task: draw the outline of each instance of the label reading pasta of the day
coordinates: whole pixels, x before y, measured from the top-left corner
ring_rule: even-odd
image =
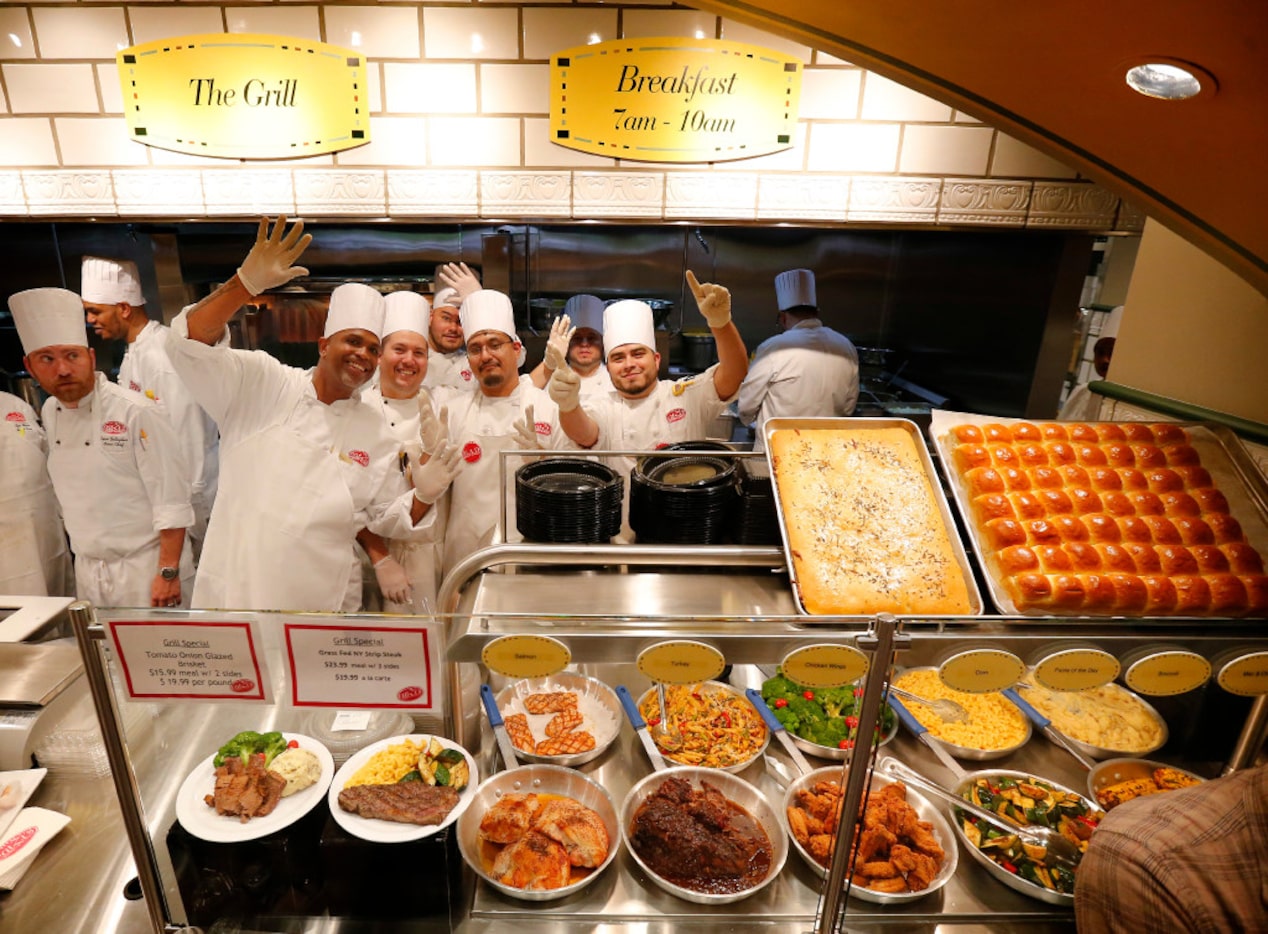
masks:
[[[1210,662],[1200,655],[1187,651],[1171,650],[1153,653],[1137,660],[1126,669],[1124,680],[1127,686],[1137,693],[1148,696],[1171,696],[1187,693],[1200,687],[1209,679],[1212,669]]]
[[[948,658],[938,669],[939,676],[945,685],[953,689],[970,693],[989,693],[999,691],[1011,686],[1020,678],[1025,668],[1020,658],[1003,650],[981,649],[959,653]]]
[[[650,647],[639,654],[636,661],[638,670],[654,682],[670,684],[685,684],[715,679],[725,668],[725,659],[721,652],[712,646],[703,643],[687,640],[666,641]]]
[[[1220,671],[1217,678],[1219,685],[1228,692],[1242,696],[1255,696],[1268,694],[1268,652],[1255,652],[1238,657],[1224,665]]]
[[[1076,692],[1103,686],[1114,680],[1121,670],[1121,665],[1113,655],[1100,650],[1079,648],[1059,651],[1048,655],[1036,664],[1034,673],[1036,682],[1041,686],[1055,691]]]
[[[505,676],[517,678],[545,677],[563,670],[571,660],[570,650],[564,643],[550,637],[535,635],[508,635],[489,642],[482,651],[481,660],[488,668]]]
[[[781,663],[781,670],[785,677],[799,684],[814,688],[827,689],[853,683],[866,675],[869,669],[869,660],[865,654],[852,646],[832,644],[822,644],[799,648],[788,654]]]

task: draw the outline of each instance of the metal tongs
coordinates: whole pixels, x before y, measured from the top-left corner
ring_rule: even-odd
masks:
[[[966,722],[971,718],[963,706],[951,699],[928,699],[896,687],[890,684],[887,689],[890,694],[922,704],[929,708],[945,722]]]

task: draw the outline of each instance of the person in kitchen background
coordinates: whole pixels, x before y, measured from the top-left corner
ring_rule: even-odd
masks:
[[[1082,383],[1073,389],[1058,414],[1058,420],[1075,421],[1095,420],[1099,419],[1102,396],[1089,390],[1087,383]],[[1112,336],[1101,336],[1093,346],[1093,368],[1098,377],[1102,380],[1106,378],[1116,342],[1116,338]]]
[[[288,366],[263,352],[231,349],[223,339],[229,319],[252,298],[308,272],[294,264],[312,240],[299,221],[287,230],[282,216],[269,231],[267,218],[260,221],[256,242],[233,277],[173,321],[169,353],[178,373],[217,422],[221,435],[220,487],[210,521],[193,600],[194,607],[335,611],[345,609],[351,593],[359,604],[360,588],[350,586],[360,573],[354,538],[363,527],[392,540],[428,534],[436,513],[431,506],[445,493],[460,463],[457,450],[441,441],[427,462],[412,471],[412,492],[401,470],[400,444],[389,432],[381,415],[361,402],[360,391],[377,370],[385,299],[376,291],[359,283],[344,283],[332,293],[316,366],[308,371]]]
[[[603,319],[605,304],[601,299],[589,294],[579,294],[568,299],[560,316],[553,322],[548,346],[558,346],[561,342],[566,349],[564,356],[569,366],[580,378],[580,396],[583,403],[612,389],[611,378],[604,363],[603,344]],[[529,374],[537,387],[546,388],[555,370],[552,353]]]
[[[433,450],[444,435],[448,414],[446,408],[436,413],[429,393],[422,389],[429,367],[429,309],[425,297],[412,291],[398,291],[386,295],[378,384],[363,391],[362,401],[382,416],[390,434],[397,440],[410,466],[418,464],[423,446]],[[430,612],[439,582],[440,553],[449,499],[443,496],[432,509],[436,512],[429,535],[388,541],[365,528],[357,537],[368,558],[373,585],[364,589],[363,609],[400,613]]]
[[[161,404],[179,438],[190,474],[194,520],[188,531],[196,563],[199,556],[217,486],[218,468],[218,433],[212,419],[197,403],[173,368],[167,352],[170,329],[149,318],[136,264],[130,261],[91,256],[82,257],[80,293],[89,325],[102,339],[126,341],[126,350],[118,374],[118,383]]]
[[[177,438],[160,406],[139,393],[117,386],[95,370],[95,353],[89,348],[83,303],[77,294],[61,288],[36,288],[14,294],[8,301],[25,355],[23,363],[49,396],[42,409],[49,447],[47,466],[74,553],[75,596],[100,606],[172,607],[185,605],[194,579],[194,564],[186,530],[193,521],[189,475]]]
[[[444,386],[473,392],[477,384],[471,371],[464,348],[464,339],[459,312],[461,301],[455,288],[444,286],[434,294],[429,316],[428,335],[429,350],[427,372],[423,385],[428,390]]]
[[[792,269],[779,273],[774,280],[778,308],[777,323],[780,332],[759,344],[738,395],[738,414],[742,423],[755,425],[754,451],[764,451],[763,427],[768,419],[778,417],[848,416],[854,412],[859,393],[859,363],[857,350],[846,336],[824,325],[819,316],[814,273],[808,269]]]

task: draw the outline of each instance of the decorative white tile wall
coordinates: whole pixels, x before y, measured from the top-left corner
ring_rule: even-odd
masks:
[[[471,216],[479,214],[479,173],[472,171],[389,170],[387,174],[388,196],[388,212],[395,217],[418,216]]]
[[[562,9],[558,8],[540,9],[527,8],[522,11],[524,58],[530,60],[548,60],[551,55],[564,49],[617,39],[618,10],[600,7]]]
[[[694,10],[676,9],[672,10],[626,10],[622,17],[622,38],[639,38],[669,36],[712,39],[716,37],[717,19],[716,15]]]
[[[818,123],[811,126],[807,145],[808,151],[807,168],[811,171],[846,172],[894,172],[897,166],[901,127],[897,124],[880,124]]]
[[[22,176],[30,215],[97,215],[112,216],[117,214],[112,179],[109,171],[89,171],[61,170],[51,171],[25,170]]]
[[[906,125],[904,129],[899,169],[900,173],[930,173],[979,176],[986,172],[993,131],[984,127]]]
[[[380,170],[327,169],[295,173],[296,210],[303,215],[357,215],[380,216],[386,212],[386,192],[385,173]]]
[[[189,7],[172,5],[159,7],[128,7],[128,15],[132,32],[132,44],[142,44],[161,39],[208,33],[219,33],[224,31],[222,7]]]
[[[665,214],[667,218],[737,219],[754,220],[756,216],[758,178],[756,174],[747,175],[716,173],[681,172],[666,175]]]
[[[617,162],[613,159],[581,152],[552,143],[549,136],[549,120],[544,118],[526,118],[523,122],[525,147],[524,164],[530,167],[613,167]],[[642,166],[629,166],[637,170]]]
[[[271,169],[223,169],[202,171],[203,194],[208,212],[228,215],[239,214],[256,215],[260,214],[295,213],[295,201],[292,174],[289,170]]]
[[[247,7],[226,7],[226,17],[229,33],[255,33],[294,37],[317,41],[322,41],[318,7],[310,5],[300,6],[274,6],[258,5]]]
[[[429,119],[429,162],[430,166],[458,168],[473,166],[518,166],[522,164],[521,140],[521,122],[518,118],[478,117],[434,117]]]
[[[552,217],[565,217],[571,215],[571,177],[569,172],[486,172],[480,172],[480,196],[482,214],[493,217],[522,215]]]
[[[128,136],[126,122],[122,117],[107,118],[99,117],[74,118],[61,117],[53,119],[63,166],[147,166],[150,148],[132,141]]]
[[[1097,186],[1086,183],[1053,183],[1040,181],[1034,183],[1031,206],[1026,226],[1078,229],[1109,229],[1113,226],[1118,200],[1113,194]]]
[[[531,113],[548,114],[550,109],[550,70],[547,64],[483,64],[479,66],[480,110],[483,114],[505,113]]]
[[[0,171],[0,213],[11,214],[18,214],[25,213],[26,207],[26,201],[20,171]]]
[[[124,112],[123,95],[117,65],[110,63],[94,66],[96,81],[102,104],[102,109],[104,113],[120,114]]]
[[[113,58],[117,51],[130,45],[123,7],[36,8],[32,9],[40,59]]]
[[[758,218],[762,220],[808,220],[844,222],[849,201],[850,180],[847,176],[800,175],[765,175],[760,178],[758,196]]]
[[[799,115],[802,120],[815,119],[841,120],[854,118],[858,116],[862,71],[857,69],[808,69],[803,71]]]
[[[112,173],[117,206],[121,214],[192,216],[200,216],[205,208],[202,191],[201,171],[192,170],[170,170],[159,173],[136,170],[117,170]]]
[[[476,65],[467,63],[419,64],[385,63],[383,67],[384,77],[384,108],[389,113],[440,114],[473,114],[476,110]]]
[[[512,8],[467,9],[443,7],[423,8],[424,56],[428,59],[458,59],[464,61],[494,59],[518,59],[520,54],[518,11]]]
[[[1063,178],[1074,178],[1077,173],[1066,165],[1012,137],[1001,132],[996,134],[994,151],[991,160],[989,175],[1012,177]]]
[[[1024,226],[1030,201],[1031,185],[1030,181],[1006,180],[972,180],[948,178],[944,180],[938,214],[938,222],[946,224],[966,224],[996,226]]]
[[[26,6],[14,8],[0,8],[0,60],[28,59],[36,56],[35,45]]]
[[[884,177],[856,177],[852,180],[847,220],[865,222],[912,223],[920,222],[932,223],[936,218],[942,182],[938,178]]]
[[[372,117],[370,121],[370,140],[369,144],[335,153],[336,164],[347,166],[352,165],[423,166],[427,164],[427,117]]]
[[[862,119],[911,122],[948,122],[951,118],[953,109],[944,104],[877,74],[867,73],[863,81],[863,99],[860,115]]]
[[[0,126],[0,166],[24,167],[29,166],[52,166],[57,164],[57,153],[50,119],[15,117],[5,119]]]
[[[598,217],[658,218],[663,215],[665,184],[664,176],[658,173],[614,172],[575,172],[572,179],[573,189],[574,215],[579,218]]]
[[[88,64],[13,63],[0,66],[7,90],[10,111],[16,114],[39,113],[96,113],[99,108],[93,67]]]
[[[421,48],[419,37],[419,8],[413,6],[401,7],[349,6],[325,6],[324,15],[327,42],[362,52],[370,58],[418,60]]]

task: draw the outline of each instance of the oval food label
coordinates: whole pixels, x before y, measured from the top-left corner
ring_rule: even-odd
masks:
[[[1228,692],[1242,696],[1256,696],[1268,694],[1268,652],[1256,652],[1241,656],[1229,662],[1222,667],[1217,678],[1218,684]]]
[[[801,648],[789,653],[781,663],[781,671],[788,679],[808,687],[826,689],[853,683],[866,675],[869,669],[869,659],[864,653],[849,645],[821,644]]]
[[[1026,668],[1021,659],[1010,653],[999,650],[982,649],[959,653],[947,659],[938,669],[939,676],[945,685],[953,689],[970,693],[989,693],[1002,690],[1015,684]]]
[[[1121,670],[1121,665],[1114,656],[1100,650],[1079,648],[1060,651],[1050,654],[1037,663],[1034,674],[1036,682],[1041,686],[1051,690],[1068,692],[1081,691],[1103,686],[1114,680]]]
[[[1212,670],[1209,661],[1200,655],[1185,651],[1162,651],[1147,656],[1136,661],[1127,668],[1124,679],[1128,687],[1137,693],[1148,696],[1170,696],[1186,693],[1202,686],[1209,678]]]
[[[707,644],[686,640],[659,643],[646,649],[638,655],[636,663],[639,671],[654,682],[673,684],[687,684],[715,679],[725,668],[725,658],[719,650]]]
[[[565,644],[553,638],[536,635],[508,635],[493,640],[486,645],[481,654],[481,660],[488,668],[507,677],[522,678],[543,677],[555,674],[564,669],[571,660],[570,650]]]

